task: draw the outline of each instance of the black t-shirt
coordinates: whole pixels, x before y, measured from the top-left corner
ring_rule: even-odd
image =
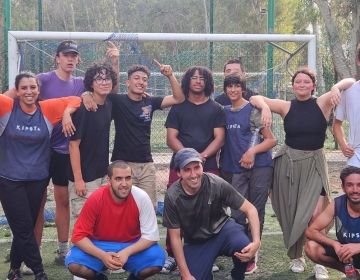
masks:
[[[107,168],[109,164],[109,138],[111,119],[111,114],[112,106],[110,100],[106,100],[104,105],[98,105],[98,108],[96,112],[86,110],[85,106],[82,104],[78,110],[74,113],[72,118],[76,129],[75,134],[71,136],[71,140],[81,140],[79,148],[80,149],[81,169],[84,181],[89,182],[105,176],[107,172]],[[70,180],[74,182],[73,172],[70,172]]]
[[[168,228],[173,229],[181,228],[184,233],[184,241],[188,243],[198,243],[206,241],[219,232],[230,217],[226,214],[225,209],[227,207],[234,209],[239,209],[245,200],[243,196],[234,189],[231,185],[221,178],[211,173],[203,173],[201,185],[199,192],[194,195],[189,195],[184,191],[179,178],[167,191],[164,202],[163,225]]]
[[[204,103],[197,105],[192,103],[187,100],[180,104],[174,105],[171,109],[165,123],[166,128],[173,128],[178,130],[178,138],[184,147],[193,148],[200,153],[214,140],[214,128],[225,127],[225,114],[220,104],[210,99]],[[206,159],[204,166],[204,170],[217,169],[216,154]],[[170,168],[174,169],[173,162],[173,158],[170,165]]]
[[[135,101],[130,99],[127,94],[113,94],[109,96],[113,105],[112,115],[115,125],[115,142],[111,160],[122,160],[131,162],[144,163],[153,161],[151,153],[150,140],[152,116],[154,111],[160,109],[164,97],[143,97],[141,101]]]

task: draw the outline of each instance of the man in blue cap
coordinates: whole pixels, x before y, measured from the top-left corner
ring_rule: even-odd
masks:
[[[216,175],[203,172],[203,163],[200,155],[194,148],[183,148],[176,153],[174,160],[174,165],[179,178],[166,192],[163,219],[163,225],[168,228],[173,251],[182,279],[213,280],[212,266],[216,258],[220,255],[232,256],[234,266],[231,272],[232,279],[244,279],[247,262],[253,258],[260,245],[260,230],[258,214],[256,208],[239,193],[228,183]],[[247,217],[251,234],[250,239],[243,225],[238,224],[226,213],[225,206],[243,211]],[[184,237],[184,247],[182,243],[180,231]]]

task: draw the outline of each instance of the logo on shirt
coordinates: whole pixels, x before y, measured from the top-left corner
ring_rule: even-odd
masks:
[[[151,121],[151,115],[152,109],[152,105],[149,105],[142,107],[142,114],[139,116],[144,119],[145,122]]]
[[[241,127],[241,125],[239,124],[229,124],[226,126],[227,130],[236,129],[240,129]]]
[[[356,239],[360,238],[360,233],[356,232],[357,233],[347,232],[343,232],[342,234],[343,238],[351,238],[349,239],[358,238]]]
[[[34,132],[32,131],[36,132],[37,130],[37,132],[41,131],[40,127],[36,126],[37,125],[32,126],[18,125],[16,125],[16,130],[21,131],[27,131]]]

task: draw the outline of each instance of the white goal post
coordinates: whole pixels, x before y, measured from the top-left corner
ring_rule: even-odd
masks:
[[[243,42],[247,41],[274,42],[303,42],[307,43],[307,54],[308,66],[316,70],[316,39],[315,35],[271,34],[206,34],[184,33],[129,33],[83,32],[60,32],[38,31],[8,31],[8,66],[9,87],[14,87],[15,76],[18,74],[20,62],[19,56],[18,41],[27,40],[100,40],[106,40],[110,38],[120,41],[188,41],[219,42]]]

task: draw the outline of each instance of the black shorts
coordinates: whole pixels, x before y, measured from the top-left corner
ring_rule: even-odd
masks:
[[[338,261],[339,261],[339,259],[333,247],[325,245],[323,247],[325,251],[325,255],[328,256],[332,257]],[[353,256],[353,264],[355,268],[360,269],[360,254],[358,254]]]
[[[51,152],[50,164],[49,173],[50,180],[51,178],[54,185],[55,185],[67,187],[68,185],[69,174],[70,168],[70,159],[69,154],[65,154],[59,153],[53,150]]]

